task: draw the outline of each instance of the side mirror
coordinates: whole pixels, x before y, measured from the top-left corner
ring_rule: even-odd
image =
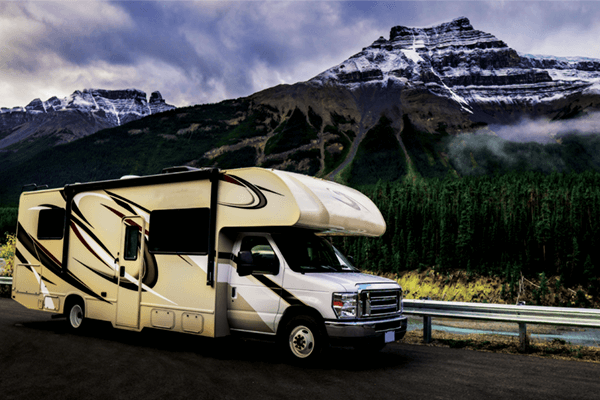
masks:
[[[254,263],[252,254],[248,251],[240,251],[237,257],[236,264],[237,262],[237,271],[240,276],[247,276],[252,274],[254,267]]]

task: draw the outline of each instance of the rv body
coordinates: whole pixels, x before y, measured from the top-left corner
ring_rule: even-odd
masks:
[[[63,188],[22,193],[20,198],[12,298],[28,308],[65,315],[71,328],[79,328],[86,318],[109,321],[117,328],[139,331],[147,327],[218,338],[234,333],[255,333],[279,338],[292,357],[309,360],[319,355],[329,341],[346,340],[351,344],[381,347],[387,342],[402,339],[406,330],[406,319],[402,314],[402,290],[395,281],[357,272],[323,236],[330,234],[378,236],[385,232],[385,223],[377,207],[365,195],[342,185],[294,173],[256,168],[232,170],[205,169],[90,183],[68,185]]]

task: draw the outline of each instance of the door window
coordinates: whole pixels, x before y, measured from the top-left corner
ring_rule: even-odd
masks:
[[[280,263],[274,251],[266,237],[258,236],[247,236],[242,239],[240,251],[248,251],[252,254],[254,268],[253,269],[253,274],[269,274],[278,275]]]
[[[140,243],[139,244],[140,234],[138,226],[127,226],[126,229],[125,234],[124,255],[124,259],[132,261],[137,260]]]

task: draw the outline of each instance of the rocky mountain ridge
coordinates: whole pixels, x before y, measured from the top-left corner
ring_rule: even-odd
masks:
[[[491,34],[474,29],[467,18],[462,17],[447,23],[427,28],[413,28],[398,26],[392,28],[389,40],[381,37],[371,45],[342,63],[318,75],[308,82],[319,84],[343,85],[353,89],[358,85],[373,84],[384,86],[395,84],[406,87],[421,86],[436,95],[454,100],[464,112],[473,113],[476,107],[488,103],[519,103],[532,105],[542,102],[551,102],[575,94],[597,94],[600,87],[600,60],[588,59],[572,59],[526,55],[522,55]]]
[[[355,157],[366,150],[387,152],[394,149],[387,157],[402,165],[402,174],[412,168],[423,173],[435,166],[437,176],[443,176],[450,168],[447,149],[439,142],[445,137],[482,130],[495,135],[498,126],[512,126],[523,120],[553,121],[575,118],[600,111],[600,60],[520,54],[505,43],[491,34],[474,29],[467,18],[462,17],[446,23],[426,28],[392,27],[389,40],[382,37],[350,58],[307,81],[289,85],[279,85],[259,92],[249,97],[254,109],[266,107],[272,121],[281,121],[274,129],[264,129],[265,137],[252,139],[258,156],[255,161],[277,168],[291,168],[332,177],[356,164]],[[215,160],[240,151],[241,142],[212,150],[204,156]],[[300,154],[318,157],[316,162]],[[554,141],[552,134],[547,133],[549,141]],[[384,150],[378,143],[387,143]]]
[[[166,103],[159,91],[155,91],[151,95],[148,102],[146,92],[135,89],[115,90],[93,89],[73,92],[70,96],[60,99],[54,96],[45,101],[37,98],[24,107],[0,108],[0,149],[5,148],[28,138],[33,135],[46,135],[60,133],[56,144],[67,142],[93,133],[101,129],[113,127],[157,113],[174,109],[175,107]]]

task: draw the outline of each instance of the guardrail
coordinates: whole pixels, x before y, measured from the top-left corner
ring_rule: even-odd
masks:
[[[600,310],[594,309],[554,307],[476,303],[405,299],[403,302],[405,315],[423,316],[423,338],[426,343],[431,342],[431,318],[435,317],[482,320],[502,322],[514,322],[519,324],[519,336],[521,349],[525,349],[528,343],[526,332],[526,324],[539,324],[562,325],[578,327],[600,328]]]
[[[12,285],[13,278],[11,277],[0,277],[0,285],[4,284],[7,285]]]

